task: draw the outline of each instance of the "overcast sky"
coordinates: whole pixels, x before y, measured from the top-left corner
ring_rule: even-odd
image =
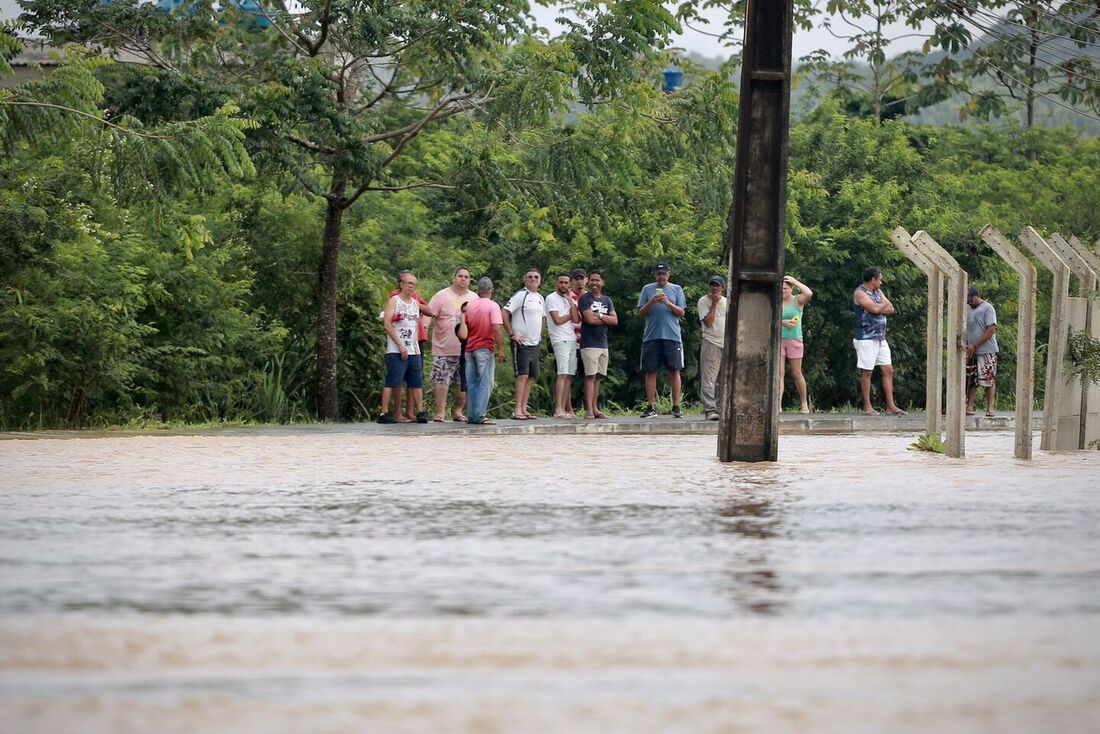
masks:
[[[709,34],[722,32],[723,10],[712,8],[704,13],[711,21],[708,25],[694,24],[695,30],[684,27],[685,33],[674,40],[675,45],[710,57],[727,57],[731,51]],[[795,30],[793,53],[795,60],[818,49],[824,49],[832,56],[839,57],[848,47],[848,43],[835,37],[825,28],[818,25],[810,31]],[[554,19],[560,14],[556,9],[533,6],[532,13],[540,24],[553,32],[556,26]],[[924,38],[913,37],[900,39],[891,46],[889,55],[920,48]],[[901,24],[885,29],[888,37],[897,37],[913,33],[913,29]],[[851,29],[846,29],[841,23],[834,29],[839,32],[852,33]],[[674,10],[681,2],[665,2],[666,7]]]
[[[837,57],[847,48],[846,43],[835,38],[823,27],[816,27],[810,31],[795,31],[794,50],[795,59],[822,47]],[[703,33],[684,28],[686,33],[676,40],[676,45],[703,55],[713,57],[726,57],[730,51],[722,47],[717,40]],[[559,13],[555,10],[536,6],[532,3],[532,12],[540,24],[553,32],[555,28],[554,20]],[[16,17],[20,11],[16,0],[0,0],[0,18],[6,19]],[[719,32],[722,27],[720,10],[713,10],[709,11],[712,21],[709,26],[700,26],[700,30],[708,32]],[[892,54],[919,47],[922,39],[913,38],[900,41],[890,50]],[[903,26],[896,30],[896,36],[906,33],[907,29]],[[680,2],[668,2],[667,7],[674,8]]]

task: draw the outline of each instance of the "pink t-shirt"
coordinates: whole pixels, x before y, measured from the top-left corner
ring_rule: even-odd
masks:
[[[467,352],[485,348],[493,349],[495,341],[494,337],[495,333],[494,325],[503,325],[502,313],[500,306],[489,298],[482,298],[478,297],[467,305],[466,316],[468,331],[468,337],[466,347]]]
[[[459,321],[459,317],[462,303],[478,300],[477,294],[469,291],[461,295],[457,294],[450,286],[437,292],[431,299],[428,307],[436,314],[432,336],[432,356],[449,356],[458,357],[461,352],[461,344],[455,333],[455,327]]]

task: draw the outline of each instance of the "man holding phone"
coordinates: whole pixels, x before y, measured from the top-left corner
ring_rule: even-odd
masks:
[[[678,285],[669,282],[670,270],[668,263],[661,261],[655,267],[655,282],[644,286],[638,301],[639,314],[646,320],[641,355],[641,366],[645,374],[645,383],[647,406],[640,417],[648,418],[656,416],[655,404],[657,372],[663,365],[667,370],[672,393],[673,406],[670,414],[676,418],[681,417],[681,372],[684,366],[684,362],[680,320],[686,313],[686,299],[683,289]]]

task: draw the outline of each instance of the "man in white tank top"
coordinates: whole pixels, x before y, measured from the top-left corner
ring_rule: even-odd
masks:
[[[418,423],[427,423],[428,419],[423,407],[423,392],[422,359],[418,339],[418,327],[421,316],[435,316],[430,307],[420,304],[414,296],[418,279],[410,272],[405,272],[400,280],[400,292],[388,299],[383,315],[384,327],[387,335],[386,374],[381,401],[381,414],[378,419],[378,423],[389,424],[409,421],[403,418],[395,418],[389,409],[394,390],[404,384],[407,389]]]

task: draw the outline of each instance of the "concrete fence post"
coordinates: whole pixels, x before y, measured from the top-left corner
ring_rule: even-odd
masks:
[[[1029,225],[1021,231],[1019,238],[1040,263],[1053,273],[1052,301],[1047,350],[1043,421],[1040,448],[1046,451],[1055,450],[1057,443],[1058,426],[1060,419],[1059,397],[1064,389],[1063,364],[1065,359],[1068,325],[1067,317],[1069,282],[1069,268],[1041,236]]]
[[[1015,399],[1016,417],[1015,456],[1020,459],[1032,459],[1033,431],[1032,427],[1036,305],[1037,287],[1037,274],[1034,265],[1001,234],[990,223],[979,232],[981,239],[1016,271],[1019,277],[1018,294],[1016,371]]]
[[[1058,233],[1053,233],[1047,240],[1048,244],[1065,264],[1069,269],[1072,275],[1076,276],[1078,280],[1078,297],[1087,297],[1095,287],[1098,273],[1077,250]]]
[[[1080,326],[1086,335],[1092,336],[1093,328],[1093,309],[1088,297],[1096,290],[1100,268],[1094,267],[1090,260],[1096,260],[1090,253],[1083,253],[1071,243],[1077,239],[1071,235],[1069,242],[1058,233],[1053,233],[1047,241],[1078,279],[1078,297],[1068,299],[1067,313],[1069,326]],[[1090,402],[1091,384],[1083,378],[1078,383],[1070,386],[1071,391],[1079,388],[1080,394],[1076,400],[1070,395],[1071,405],[1079,409],[1079,415],[1076,448],[1083,449],[1087,447],[1089,438],[1095,431],[1090,424]],[[1064,435],[1059,448],[1066,448],[1068,443]]]
[[[946,401],[947,412],[946,423],[946,433],[947,455],[959,458],[965,456],[965,418],[966,396],[965,373],[966,331],[965,315],[967,286],[967,274],[952,256],[937,243],[927,232],[921,230],[913,235],[911,242],[947,276],[947,340]]]
[[[928,283],[926,317],[927,324],[926,343],[926,432],[930,435],[938,435],[942,401],[943,359],[943,291],[944,283],[943,274],[933,261],[911,242],[911,235],[904,228],[899,226],[893,230],[891,237],[894,244],[901,251],[926,275]]]

